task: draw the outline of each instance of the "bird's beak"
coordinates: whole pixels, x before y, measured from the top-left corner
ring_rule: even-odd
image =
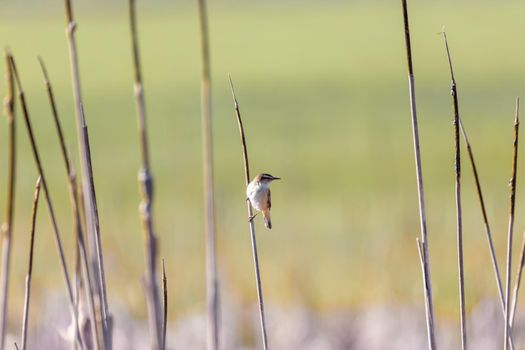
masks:
[[[273,176],[272,181],[276,180],[280,180],[282,179],[278,177],[274,177]]]

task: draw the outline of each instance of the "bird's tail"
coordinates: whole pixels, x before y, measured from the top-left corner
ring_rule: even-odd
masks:
[[[270,212],[269,210],[265,211],[262,211],[262,213],[264,221],[266,228],[271,229],[272,229],[272,225],[271,221]]]

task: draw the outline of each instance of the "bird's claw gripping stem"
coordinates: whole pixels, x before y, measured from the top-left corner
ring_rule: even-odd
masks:
[[[255,214],[249,217],[248,222],[254,221],[253,220],[257,215],[258,213]]]

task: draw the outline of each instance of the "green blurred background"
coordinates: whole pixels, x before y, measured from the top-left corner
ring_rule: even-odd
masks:
[[[273,186],[273,231],[267,231],[257,217],[256,224],[266,303],[281,305],[303,305],[321,311],[385,304],[423,304],[421,278],[415,242],[419,230],[401,10],[399,1],[300,1],[271,2],[209,1],[213,87],[214,135],[219,259],[223,297],[249,306],[256,298],[249,236],[245,210],[243,170],[239,137],[227,81],[228,72],[233,76],[245,125],[253,174],[265,171],[284,179]],[[449,78],[442,39],[437,33],[446,25],[457,76],[461,113],[476,154],[501,265],[504,257],[510,169],[514,97],[524,93],[525,73],[524,23],[525,6],[516,0],[503,3],[492,1],[411,1],[410,10],[427,202],[432,276],[437,312],[441,318],[456,319],[457,286],[452,123]],[[200,54],[196,3],[187,0],[176,3],[139,1],[139,28],[153,167],[156,184],[156,219],[161,256],[166,257],[170,292],[170,315],[173,319],[204,310],[204,246],[199,92]],[[140,160],[133,90],[127,0],[107,2],[75,2],[83,95],[90,134],[110,299],[126,303],[138,318],[146,315],[140,278],[145,266],[138,211],[137,172]],[[79,164],[62,2],[17,3],[2,1],[0,5],[0,44],[12,48],[24,84],[69,260],[73,261],[72,225],[63,166],[36,56],[41,55],[47,64],[75,163]],[[464,207],[467,307],[472,308],[482,298],[497,295],[469,164],[464,162]],[[24,127],[19,118],[19,147],[11,303],[12,320],[20,317],[27,256],[29,216],[36,172]],[[63,284],[46,208],[42,204],[37,229],[34,283],[35,298],[43,303],[48,290],[63,291]],[[523,230],[524,177],[518,176],[516,250]],[[6,169],[6,129],[0,122],[0,169]],[[0,210],[4,206],[6,171],[0,171]],[[518,171],[524,171],[522,152]],[[6,94],[2,79],[0,93]]]

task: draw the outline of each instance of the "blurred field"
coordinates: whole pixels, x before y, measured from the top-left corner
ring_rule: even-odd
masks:
[[[266,171],[285,179],[272,188],[274,230],[268,231],[256,220],[266,302],[281,305],[306,305],[317,310],[365,307],[378,304],[422,304],[421,281],[415,239],[419,233],[400,6],[398,2],[319,3],[245,4],[225,2],[210,4],[219,257],[223,296],[250,305],[255,299],[249,236],[246,221],[241,150],[226,78],[229,71],[234,79],[245,124],[253,173]],[[440,3],[424,1],[411,7],[414,55],[428,207],[432,274],[439,317],[455,319],[457,306],[452,125],[448,74],[441,37],[435,34],[446,24],[457,76],[462,116],[476,154],[501,262],[504,252],[514,97],[525,92],[524,5],[513,1],[501,6],[491,2]],[[162,3],[140,7],[139,23],[156,190],[157,230],[161,240],[160,254],[167,259],[171,319],[204,310],[204,249],[202,215],[199,79],[200,70],[197,13],[192,1],[173,6]],[[79,3],[76,10],[81,71],[86,114],[90,130],[110,298],[126,302],[137,316],[144,315],[144,299],[139,279],[145,265],[137,209],[139,200],[136,180],[139,158],[132,84],[130,44],[126,2],[92,7]],[[62,8],[56,5],[25,10],[2,2],[0,6],[0,44],[9,46],[17,58],[48,174],[52,181],[52,196],[59,210],[60,225],[72,258],[71,221],[63,168],[36,57],[40,53],[47,63],[71,147],[76,146],[72,99]],[[467,303],[472,308],[482,297],[495,296],[496,291],[470,169],[464,162],[465,251]],[[24,127],[19,120],[19,161],[11,311],[15,320],[21,313],[30,205],[36,175]],[[38,225],[34,292],[43,299],[45,288],[64,289],[46,210],[42,205]],[[523,231],[524,176],[518,177],[516,247]],[[0,170],[0,199],[5,195],[5,174]],[[1,150],[5,148],[5,129],[0,125]],[[0,154],[0,169],[7,162],[3,150]]]

